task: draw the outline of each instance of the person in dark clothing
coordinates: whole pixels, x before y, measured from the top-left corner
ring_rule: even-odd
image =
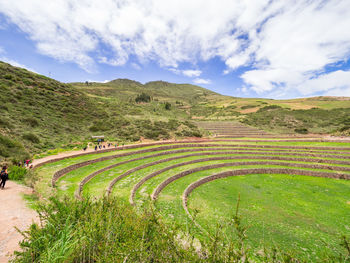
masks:
[[[3,166],[2,171],[0,173],[1,182],[0,183],[0,188],[4,189],[6,182],[8,179],[7,167],[5,166]]]
[[[97,146],[95,146],[95,152],[97,150]]]

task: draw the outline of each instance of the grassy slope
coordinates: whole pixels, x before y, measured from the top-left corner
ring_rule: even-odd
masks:
[[[106,90],[92,86],[92,90],[98,94],[92,94],[68,84],[64,84],[41,75],[0,62],[0,112],[2,117],[0,121],[0,160],[6,158],[16,160],[22,160],[32,154],[60,147],[73,147],[77,145],[80,149],[89,139],[91,135],[102,134],[113,140],[121,142],[136,141],[142,137],[152,139],[169,138],[173,136],[199,136],[197,128],[186,121],[188,117],[184,110],[179,110],[174,106],[170,110],[166,110],[163,103],[155,102],[144,104],[136,104],[134,100],[124,100],[128,93],[117,92],[116,94],[110,93]],[[192,92],[188,87],[179,87],[179,94],[185,91]]]
[[[272,130],[280,132],[290,132],[297,128],[305,128],[312,132],[318,132],[328,133],[337,131],[345,134],[349,133],[350,121],[348,117],[350,109],[350,104],[348,98],[319,97],[313,98],[289,100],[252,99],[224,96],[200,87],[188,84],[174,84],[161,81],[148,82],[144,85],[135,81],[124,79],[118,79],[105,84],[99,83],[92,83],[88,85],[81,83],[64,84],[49,78],[0,62],[0,112],[2,116],[0,123],[0,158],[24,159],[29,154],[36,153],[63,146],[67,148],[76,146],[80,148],[88,141],[91,135],[102,134],[115,141],[126,142],[136,141],[142,138],[158,140],[174,137],[200,136],[198,129],[187,121],[197,119],[211,120],[232,119],[243,121],[248,124],[268,130]],[[142,93],[148,93],[153,99],[150,103],[135,103],[135,98]],[[261,108],[271,105],[276,105],[282,107],[274,110],[265,110]],[[171,103],[170,111],[165,109],[165,102]]]
[[[29,152],[36,152],[74,141],[84,133],[88,129],[85,129],[93,119],[103,116],[103,112],[95,108],[93,103],[87,96],[68,85],[59,82],[23,69],[14,67],[8,64],[0,62],[0,112],[2,117],[0,123],[1,138],[0,143],[4,150],[0,154],[1,157],[23,158]],[[16,148],[21,150],[16,154],[11,151],[10,143],[5,141],[11,140],[18,145]],[[25,149],[19,146],[24,144]]]

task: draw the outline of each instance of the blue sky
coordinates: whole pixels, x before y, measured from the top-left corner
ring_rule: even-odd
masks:
[[[0,60],[28,69],[64,82],[83,81],[88,80],[101,82],[118,78],[129,78],[143,83],[155,80],[162,80],[177,83],[187,83],[196,84],[222,94],[245,97],[292,98],[325,95],[350,96],[350,1],[346,0],[321,1],[299,0],[284,1],[262,0],[223,0],[219,1],[205,0],[180,0],[176,1],[160,0],[102,0],[98,1],[92,0],[71,1],[65,0],[50,1],[32,0],[0,0]]]

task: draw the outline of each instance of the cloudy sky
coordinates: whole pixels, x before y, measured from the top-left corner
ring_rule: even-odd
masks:
[[[278,0],[81,0],[57,0],[53,1],[35,0],[0,0],[0,59],[17,66],[21,66],[64,82],[79,81],[104,81],[119,78],[128,78],[143,82],[155,80],[196,84],[227,95],[250,97],[289,98],[322,95],[350,96],[350,0]]]

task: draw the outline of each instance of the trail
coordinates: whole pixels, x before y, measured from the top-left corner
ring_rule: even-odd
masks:
[[[110,149],[117,149],[116,150],[120,149],[120,145],[116,148],[115,147],[113,143],[111,147],[107,147],[108,143],[105,143],[101,146],[105,145],[105,148],[99,149],[95,151],[93,147],[88,147],[86,151],[82,150],[70,151],[59,153],[54,155],[50,155],[39,159],[34,159],[32,163],[30,164],[32,164],[34,168],[38,165],[45,162],[59,158],[66,157],[72,157],[78,155],[82,153],[98,153],[102,150]],[[152,142],[156,142],[157,141],[149,140],[143,140],[142,143],[136,143],[137,145],[142,146],[143,144],[147,144]],[[202,138],[189,137],[185,139],[187,140],[200,141],[201,139]],[[163,140],[164,143],[168,142],[170,143],[175,141],[173,140]],[[136,145],[135,144],[135,143],[133,144],[126,144],[122,146]]]
[[[96,151],[92,148],[88,148],[86,151],[80,150],[63,152],[58,154],[52,155],[47,156],[39,159],[34,159],[32,163],[32,164],[34,167],[38,165],[39,164],[44,163],[44,162],[59,158],[64,157],[68,157],[78,155],[82,153],[96,152],[97,153],[100,151],[98,150]]]
[[[26,206],[26,202],[23,198],[23,194],[31,194],[33,190],[28,187],[21,185],[9,180],[6,184],[5,189],[0,189],[0,198],[2,206],[1,208],[0,217],[0,263],[8,262],[10,256],[14,251],[19,249],[19,242],[24,237],[14,228],[16,227],[21,230],[26,230],[33,221],[39,222],[39,220],[36,212]]]

